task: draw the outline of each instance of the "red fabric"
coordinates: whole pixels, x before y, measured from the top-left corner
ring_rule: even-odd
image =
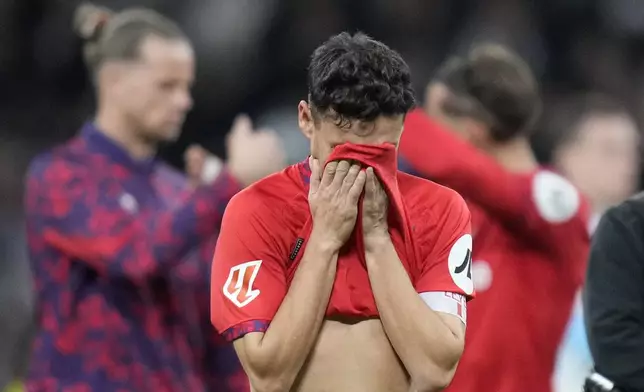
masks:
[[[395,247],[403,260],[410,264],[415,264],[415,255],[411,238],[409,223],[397,180],[397,155],[395,146],[391,144],[373,145],[362,145],[346,143],[335,147],[323,167],[332,161],[349,160],[360,162],[364,168],[369,167],[373,168],[388,196],[390,202],[388,214],[389,232]],[[364,237],[362,223],[362,201],[364,197],[364,192],[358,205],[358,215],[355,228],[351,238],[343,248],[338,260],[339,270],[343,272],[339,275],[333,290],[326,314],[342,313],[346,309],[372,317],[378,315],[366,267]],[[307,243],[312,227],[312,219],[310,216],[301,235]],[[346,287],[350,288],[348,293]]]
[[[552,172],[541,168],[529,173],[511,173],[492,158],[468,143],[458,138],[443,126],[419,110],[415,110],[407,115],[398,151],[420,175],[456,190],[471,204],[477,205],[518,235],[538,244],[542,249],[547,248],[554,250],[561,245],[562,238],[573,237],[575,241],[588,242],[587,223],[589,212],[589,205],[582,196],[577,215],[561,224],[553,224],[543,217],[534,201],[534,177],[543,172]],[[578,272],[579,284],[583,275],[583,267]],[[477,224],[473,222],[475,232]]]
[[[306,248],[306,240],[311,232],[312,221],[307,196],[311,169],[305,161],[258,182],[236,195],[227,207],[213,261],[211,307],[212,323],[227,339],[233,340],[247,333],[265,331],[278,309],[288,290]],[[472,291],[462,284],[461,276],[457,282],[450,268],[449,261],[456,242],[470,233],[470,214],[462,198],[455,192],[432,182],[396,171],[396,152],[393,145],[379,146],[341,145],[335,150],[329,159],[352,159],[373,167],[390,196],[389,224],[392,240],[414,287],[418,293],[432,291],[453,292],[471,297]],[[339,315],[360,318],[378,316],[365,264],[360,222],[352,237],[340,254],[335,282],[327,311],[327,316]],[[254,281],[246,280],[238,292],[231,289],[230,276],[235,282],[240,266],[254,260],[262,260]],[[239,308],[238,293],[259,292],[251,302]],[[299,252],[294,252],[299,242]]]
[[[512,173],[489,156],[462,140],[420,111],[414,111],[407,116],[399,152],[418,173],[456,190],[465,198],[472,212],[474,242],[473,269],[477,300],[468,305],[468,324],[465,350],[449,392],[493,391],[498,392],[550,392],[550,382],[558,346],[568,321],[575,294],[582,279],[589,242],[587,230],[588,206],[580,195],[578,207],[565,219],[556,220],[544,213],[544,194],[566,182],[563,178],[543,184],[543,178],[552,179],[556,174],[542,168],[526,173]]]
[[[389,210],[390,232],[394,232],[406,245],[408,256],[413,255],[413,249],[409,248],[410,242],[406,240],[411,238],[408,220],[397,181],[397,156],[395,146],[391,144],[373,145],[344,144],[335,148],[327,160],[327,164],[332,161],[341,160],[353,160],[359,162],[365,167],[372,167],[386,192],[389,199]],[[348,258],[356,258],[366,265],[363,225],[356,224],[353,241],[355,251],[350,255],[342,256]],[[362,222],[362,213],[364,192],[358,205],[359,212],[357,222]]]

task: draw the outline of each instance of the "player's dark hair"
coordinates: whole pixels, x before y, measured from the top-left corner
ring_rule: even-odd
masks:
[[[553,154],[558,150],[574,142],[580,135],[583,123],[591,117],[614,116],[626,116],[636,121],[625,104],[610,96],[596,92],[568,95],[551,106],[548,111],[549,115],[541,122],[539,131],[534,136],[532,142],[534,150],[540,161],[548,163],[552,161]]]
[[[444,84],[451,93],[445,100],[443,109],[450,115],[475,118],[488,126],[492,137],[495,141],[504,142],[519,136],[528,136],[541,112],[541,101],[537,82],[530,68],[517,54],[502,46],[494,44],[485,44],[473,48],[465,58],[455,57],[447,61],[438,72],[435,81]]]
[[[309,100],[315,119],[320,115],[333,121],[339,127],[350,127],[354,120],[369,122],[380,116],[405,115],[415,104],[414,92],[411,83],[411,74],[408,66],[399,54],[384,44],[362,33],[353,35],[344,32],[332,37],[316,49],[312,56],[308,70],[308,81]]]
[[[140,46],[144,39],[150,36],[157,36],[162,38],[188,40],[183,32],[174,22],[153,10],[144,8],[134,8],[126,9],[120,12],[114,12],[106,8],[87,3],[83,3],[76,9],[73,25],[75,32],[84,40],[84,55],[85,61],[90,71],[95,74],[105,62],[116,60],[136,60],[140,54]]]

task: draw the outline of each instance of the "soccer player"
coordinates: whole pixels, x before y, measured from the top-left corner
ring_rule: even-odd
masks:
[[[542,157],[580,189],[589,202],[592,213],[589,225],[589,231],[592,235],[600,218],[607,209],[620,203],[635,193],[639,175],[640,153],[640,136],[636,121],[624,106],[611,97],[596,93],[590,93],[579,96],[570,97],[548,113],[542,132],[537,133],[533,145],[537,152],[541,151]],[[556,390],[563,392],[579,390],[592,367],[592,358],[588,346],[581,307],[581,299],[577,296],[571,320],[559,351],[555,381]]]
[[[449,384],[464,345],[466,299],[474,293],[469,275],[471,245],[470,214],[462,198],[451,189],[396,171],[396,145],[401,135],[405,114],[415,105],[408,67],[398,53],[365,35],[343,33],[329,39],[314,51],[308,70],[309,99],[298,104],[299,127],[311,143],[311,158],[258,182],[235,196],[226,209],[213,263],[212,288],[212,321],[216,328],[233,343],[255,391],[437,391]]]
[[[465,58],[455,58],[448,61],[427,88],[424,110],[414,111],[407,116],[399,153],[417,173],[450,187],[464,196],[472,212],[472,228],[474,239],[473,270],[474,285],[479,296],[468,310],[470,325],[466,348],[450,391],[460,392],[477,391],[511,392],[548,391],[558,345],[567,323],[575,294],[583,278],[589,239],[587,228],[588,207],[577,189],[563,177],[538,165],[530,148],[528,137],[540,109],[540,100],[536,81],[529,68],[517,55],[500,46],[485,45],[474,48]]]
[[[194,54],[190,43],[174,23],[150,9],[129,9],[115,14],[89,5],[78,9],[77,29],[85,41],[85,56],[97,89],[98,113],[71,141],[37,157],[31,164],[27,178],[25,201],[29,244],[39,302],[38,329],[26,387],[32,391],[205,391],[248,391],[248,384],[231,345],[216,346],[218,363],[198,363],[201,358],[192,350],[193,332],[184,316],[185,308],[195,307],[193,292],[208,292],[209,262],[192,256],[209,244],[217,232],[225,205],[239,188],[272,169],[283,156],[274,133],[253,133],[247,120],[242,118],[235,123],[229,142],[231,160],[226,168],[208,166],[202,182],[214,177],[214,181],[191,189],[187,178],[154,158],[159,144],[176,140],[191,104],[190,89],[194,76]],[[240,148],[253,151],[270,150],[275,161],[240,162],[231,157],[245,157]],[[196,308],[199,318],[209,318],[207,307]],[[221,378],[208,385],[204,380],[217,374]]]

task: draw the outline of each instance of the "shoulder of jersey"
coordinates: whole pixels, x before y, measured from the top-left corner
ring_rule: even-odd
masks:
[[[571,182],[562,176],[554,172],[547,170],[540,170],[532,176],[531,196],[538,213],[546,221],[555,224],[560,223],[564,223],[579,215],[583,203],[583,199],[581,194]]]
[[[237,205],[243,204],[244,208],[253,208],[254,205],[260,208],[266,208],[266,212],[273,211],[287,207],[298,195],[302,194],[302,188],[294,180],[288,172],[290,167],[286,169],[268,176],[256,182],[239,192],[232,198],[231,203]]]
[[[416,205],[423,205],[430,206],[437,202],[443,202],[447,204],[457,200],[460,202],[464,199],[459,193],[452,189],[427,179],[426,179],[402,172],[398,172],[398,181],[400,189],[407,202]]]
[[[56,146],[46,151],[39,154],[33,158],[29,165],[27,172],[27,176],[37,176],[48,169],[50,169],[55,165],[60,165],[76,172],[89,172],[88,164],[87,153],[78,146],[74,138],[70,142]],[[54,170],[53,174],[59,174],[64,175],[58,170]]]

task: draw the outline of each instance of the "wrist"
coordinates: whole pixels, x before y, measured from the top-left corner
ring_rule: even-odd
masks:
[[[368,256],[379,255],[383,253],[392,243],[391,238],[387,230],[378,230],[365,233],[364,238],[365,251]]]
[[[328,256],[333,256],[338,253],[343,244],[336,240],[331,236],[324,232],[316,228],[314,224],[307,246],[308,247],[314,247],[317,253]]]

